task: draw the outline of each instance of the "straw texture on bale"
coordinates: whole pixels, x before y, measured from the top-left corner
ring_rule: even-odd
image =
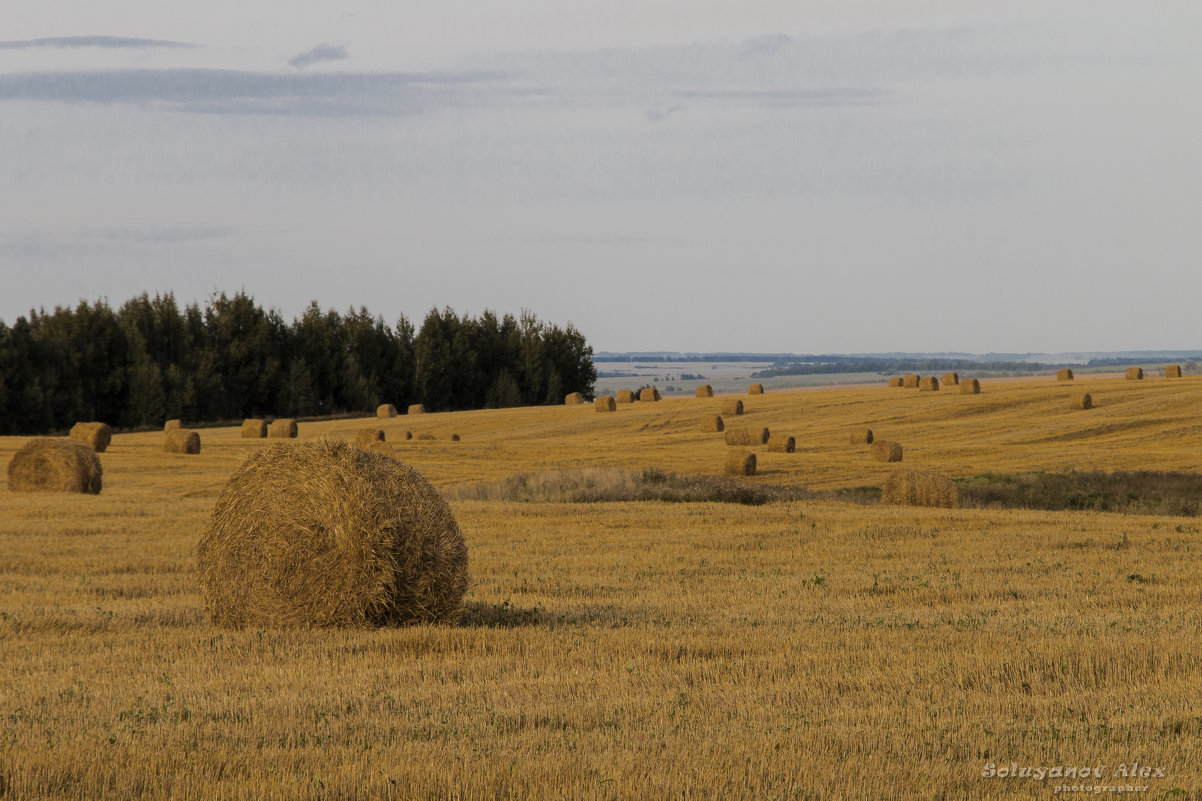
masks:
[[[208,614],[216,625],[232,628],[268,628],[394,625],[431,622],[450,623],[459,618],[468,581],[468,551],[448,503],[420,473],[384,452],[356,448],[343,441],[323,439],[287,445],[273,444],[251,455],[234,473],[219,497],[196,551],[201,593]]]
[[[755,454],[747,451],[730,452],[727,456],[725,464],[725,473],[738,476],[750,476],[755,475],[757,464],[757,458]]]
[[[870,449],[870,454],[874,460],[884,462],[898,462],[902,461],[903,454],[902,447],[899,443],[892,441],[877,440],[872,443]]]
[[[748,395],[760,395],[764,394],[764,389],[763,384],[757,383],[749,385],[747,392]]]
[[[1178,378],[1182,377],[1182,368],[1178,365],[1166,365],[1164,369],[1164,374],[1166,378]]]
[[[376,428],[366,428],[358,431],[355,436],[353,444],[357,447],[363,448],[368,447],[374,443],[386,442],[385,430]]]
[[[397,407],[393,404],[382,404],[377,407],[376,414],[377,418],[394,418],[398,416],[398,412]]]
[[[619,390],[616,395],[616,403],[633,403],[635,399],[634,394],[631,390]]]
[[[853,430],[850,434],[850,444],[871,444],[873,441],[873,433],[871,429],[866,428]]]
[[[425,413],[425,409],[423,404],[413,404],[408,407],[407,412],[408,415],[416,415]]]
[[[769,452],[790,453],[795,453],[795,437],[791,436],[778,435],[771,436],[767,444]]]
[[[742,415],[744,412],[744,406],[742,400],[738,399],[726,399],[722,405],[722,414],[732,416]]]
[[[104,453],[111,442],[112,436],[111,426],[102,422],[78,422],[69,430],[69,437],[74,440],[82,442],[90,447],[97,453]]]
[[[268,436],[272,438],[296,438],[298,435],[298,426],[296,420],[292,418],[279,418],[272,422],[268,429]]]
[[[955,483],[950,477],[936,472],[907,470],[896,470],[886,481],[882,488],[881,503],[885,505],[894,505],[943,508],[956,508],[958,504],[958,493]]]
[[[972,379],[966,379],[959,384],[961,394],[980,394],[980,384],[979,379],[974,378]]]
[[[617,402],[613,396],[606,395],[596,398],[594,402],[595,411],[600,412],[611,412],[616,411]]]
[[[55,437],[41,437],[32,439],[13,454],[7,469],[8,489],[15,492],[68,492],[88,494],[99,494],[102,487],[102,466],[94,449],[83,443],[69,438]]]
[[[164,429],[166,431],[182,428],[182,421],[179,419],[170,419],[165,422]]]
[[[701,422],[701,430],[705,432],[723,432],[725,427],[723,419],[721,415],[714,415],[704,417]]]
[[[917,374],[911,374],[904,377],[903,382],[903,386],[906,388],[917,388],[922,377]]]
[[[1070,407],[1074,409],[1087,410],[1092,408],[1092,396],[1088,393],[1084,393],[1082,394],[1074,395],[1071,400]]]
[[[262,419],[245,419],[241,428],[241,438],[266,438],[268,433],[268,424]]]
[[[695,390],[695,397],[713,397],[714,394],[712,385],[708,384],[699,385]]]
[[[933,376],[921,378],[918,389],[921,391],[938,391],[940,388],[940,383],[938,379]]]
[[[642,402],[660,401],[661,397],[659,391],[653,387],[647,387],[640,390],[639,399]]]
[[[426,432],[420,432],[415,437],[416,440],[425,441],[432,441],[436,440],[436,436],[432,433]]]
[[[579,405],[585,402],[583,394],[579,392],[573,392],[566,395],[564,401],[565,405]]]
[[[1127,380],[1143,380],[1144,375],[1142,367],[1130,367],[1126,369],[1125,376]]]
[[[1069,381],[1074,380],[1074,375],[1072,370],[1068,368],[1064,368],[1057,371],[1057,381]]]
[[[904,380],[901,376],[890,378],[888,382],[888,387],[904,387]]]
[[[759,444],[759,433],[754,434],[748,429],[744,427],[739,427],[735,428],[727,427],[724,434],[724,440],[727,445],[732,446],[747,446]]]
[[[960,380],[957,372],[949,372],[944,374],[940,382],[945,385],[956,385],[960,383]]]
[[[198,432],[186,429],[174,429],[165,433],[164,451],[169,453],[192,454],[199,454],[201,447],[200,437]]]

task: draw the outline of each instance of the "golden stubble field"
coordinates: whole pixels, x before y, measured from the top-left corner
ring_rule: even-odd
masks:
[[[98,497],[0,494],[0,798],[158,799],[817,798],[1054,798],[1059,784],[1147,787],[1141,798],[1202,798],[1202,537],[1197,519],[1073,513],[913,509],[804,502],[761,505],[651,503],[572,504],[451,501],[471,549],[472,586],[461,626],[349,631],[225,631],[208,624],[197,590],[195,548],[219,489],[256,442],[240,439],[237,429],[203,429],[201,455],[163,454],[161,433],[117,434],[103,459],[105,488]],[[1110,376],[1058,385],[1050,379],[985,383],[980,397],[876,387],[746,396],[745,424],[796,436],[796,454],[758,452],[761,474],[746,481],[828,488],[881,484],[893,469],[847,443],[849,429],[864,426],[905,446],[905,467],[938,469],[953,475],[1037,469],[1199,469],[1201,379],[1126,381]],[[697,426],[722,400],[686,398],[595,413],[591,405],[301,424],[301,437],[350,436],[364,426],[435,433],[439,440],[397,442],[395,452],[451,493],[512,475],[575,468],[662,469],[686,474],[718,472],[727,446]],[[1024,768],[1105,766],[1101,780],[984,776],[989,765]],[[1141,779],[1117,775],[1137,762],[1164,774]],[[1068,398],[1088,390],[1098,408],[1074,412]],[[0,438],[0,466],[26,440]]]

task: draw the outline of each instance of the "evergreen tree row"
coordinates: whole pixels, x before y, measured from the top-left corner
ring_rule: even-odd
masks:
[[[487,311],[475,319],[447,309],[430,311],[418,332],[403,315],[393,327],[363,308],[342,314],[323,310],[313,301],[300,317],[287,324],[276,310],[265,310],[242,292],[215,295],[204,305],[178,306],[172,294],[134,297],[115,311],[104,300],[21,317],[10,327],[0,320],[0,434],[34,434],[66,429],[79,420],[100,420],[125,428],[160,426],[165,419],[180,418],[191,422],[236,420],[256,416],[307,416],[372,411],[382,402],[403,408],[416,402],[433,411],[562,403],[566,393],[579,391],[591,397],[596,377],[591,348],[577,329],[546,324],[527,312],[516,318]]]

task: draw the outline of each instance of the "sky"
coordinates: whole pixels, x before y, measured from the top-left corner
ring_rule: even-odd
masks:
[[[533,312],[544,321],[575,325],[598,351],[885,352],[1046,352],[1200,348],[1202,325],[1190,307],[1202,294],[1202,8],[1197,2],[1030,2],[971,4],[951,0],[811,2],[684,0],[512,0],[508,3],[345,0],[339,2],[6,0],[0,54],[0,320],[104,298],[115,307],[136,294],[173,292],[181,304],[241,290],[292,319],[314,300],[327,309],[367,308],[390,323],[448,306],[462,314]]]

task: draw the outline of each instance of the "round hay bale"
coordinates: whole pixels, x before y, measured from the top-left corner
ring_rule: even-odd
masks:
[[[763,384],[757,383],[749,385],[747,392],[748,395],[760,395],[764,394],[764,389]]]
[[[904,386],[904,379],[899,376],[897,377],[893,377],[888,380],[888,387],[892,388],[896,387],[899,388]]]
[[[960,394],[980,394],[980,384],[979,379],[974,378],[972,379],[967,379],[960,383]]]
[[[870,447],[870,455],[874,460],[884,462],[898,462],[902,461],[903,455],[902,446],[898,442],[879,440],[875,440]]]
[[[398,412],[397,407],[393,404],[382,404],[377,407],[376,414],[377,418],[394,418],[398,416]]]
[[[460,435],[456,433],[453,433],[450,438],[452,442],[457,442],[461,441]]]
[[[177,429],[166,432],[164,451],[169,453],[192,454],[199,454],[201,446],[200,437],[198,432],[186,429]]]
[[[292,418],[279,418],[272,422],[268,429],[268,436],[271,438],[296,438],[298,435],[298,426],[296,420]]]
[[[30,440],[13,454],[7,469],[8,489],[14,492],[69,492],[87,494],[99,494],[102,487],[102,466],[94,449],[80,441],[59,437],[39,437]]]
[[[417,471],[384,452],[356,448],[343,441],[322,439],[287,445],[275,443],[253,454],[236,470],[221,493],[196,551],[201,591],[207,613],[216,625],[232,628],[372,626],[455,621],[460,615],[469,576],[467,547],[450,507],[436,489]]]
[[[425,413],[425,409],[423,404],[413,404],[408,407],[407,412],[408,415],[419,415]]]
[[[958,491],[954,482],[950,477],[936,472],[908,470],[896,470],[886,481],[882,489],[881,504],[925,507],[954,508],[958,507]]]
[[[641,390],[639,394],[639,400],[642,402],[653,402],[661,400],[661,396],[657,388],[651,387],[646,387]]]
[[[98,453],[104,453],[111,442],[112,436],[112,427],[102,422],[78,422],[69,430],[69,438],[84,443]]]
[[[940,382],[945,385],[956,385],[960,383],[960,380],[957,372],[949,372],[944,374]]]
[[[921,380],[921,376],[917,374],[911,374],[903,377],[903,387],[908,388],[917,388]]]
[[[416,435],[414,439],[421,441],[432,441],[436,440],[436,436],[432,433],[428,432],[421,432]]]
[[[736,428],[725,428],[724,439],[727,446],[750,446],[758,443],[758,432],[754,437],[750,430],[744,427]]]
[[[759,434],[759,444],[766,444],[770,441],[771,435],[769,429],[765,427],[766,428],[762,428]]]
[[[583,394],[579,392],[573,392],[566,395],[564,401],[565,405],[580,405],[585,402]]]
[[[1125,376],[1127,380],[1142,380],[1144,377],[1144,373],[1142,367],[1130,367],[1126,369]]]
[[[1166,378],[1182,378],[1182,369],[1180,365],[1166,365],[1164,369],[1164,374]]]
[[[1070,403],[1070,409],[1087,410],[1092,408],[1092,396],[1088,393],[1083,393],[1072,396]]]
[[[871,429],[865,428],[853,430],[850,434],[850,444],[871,444],[873,441],[873,433]]]
[[[725,462],[724,471],[726,474],[738,476],[751,476],[755,475],[757,464],[757,459],[755,454],[748,451],[737,451],[728,453]]]
[[[767,443],[769,452],[791,453],[795,453],[795,438],[791,436],[778,435],[771,436]]]
[[[600,412],[612,412],[616,411],[616,399],[612,396],[607,395],[596,398],[594,402],[595,411]]]
[[[713,397],[714,392],[711,384],[702,384],[695,388],[695,396],[699,398],[708,397]]]
[[[1070,381],[1074,380],[1074,375],[1072,370],[1068,368],[1064,368],[1057,371],[1057,381]]]
[[[732,416],[742,415],[744,412],[744,406],[742,400],[738,399],[726,399],[722,405],[722,414]]]
[[[168,431],[182,428],[182,421],[179,419],[171,419],[166,421],[164,427],[164,431]]]
[[[366,428],[358,431],[355,436],[353,443],[356,447],[365,448],[375,443],[386,441],[385,430],[376,428]]]
[[[412,440],[414,437],[412,431],[406,431],[405,433],[405,437],[403,437],[407,440]]]
[[[704,432],[723,432],[725,427],[723,419],[721,415],[714,415],[704,417],[701,422],[701,430]]]
[[[635,399],[634,393],[630,390],[624,389],[618,391],[615,398],[617,403],[633,403]]]
[[[938,391],[940,388],[940,380],[933,376],[921,378],[918,386],[919,391]]]
[[[249,418],[244,420],[241,429],[241,438],[266,438],[268,434],[268,424],[262,419]]]

